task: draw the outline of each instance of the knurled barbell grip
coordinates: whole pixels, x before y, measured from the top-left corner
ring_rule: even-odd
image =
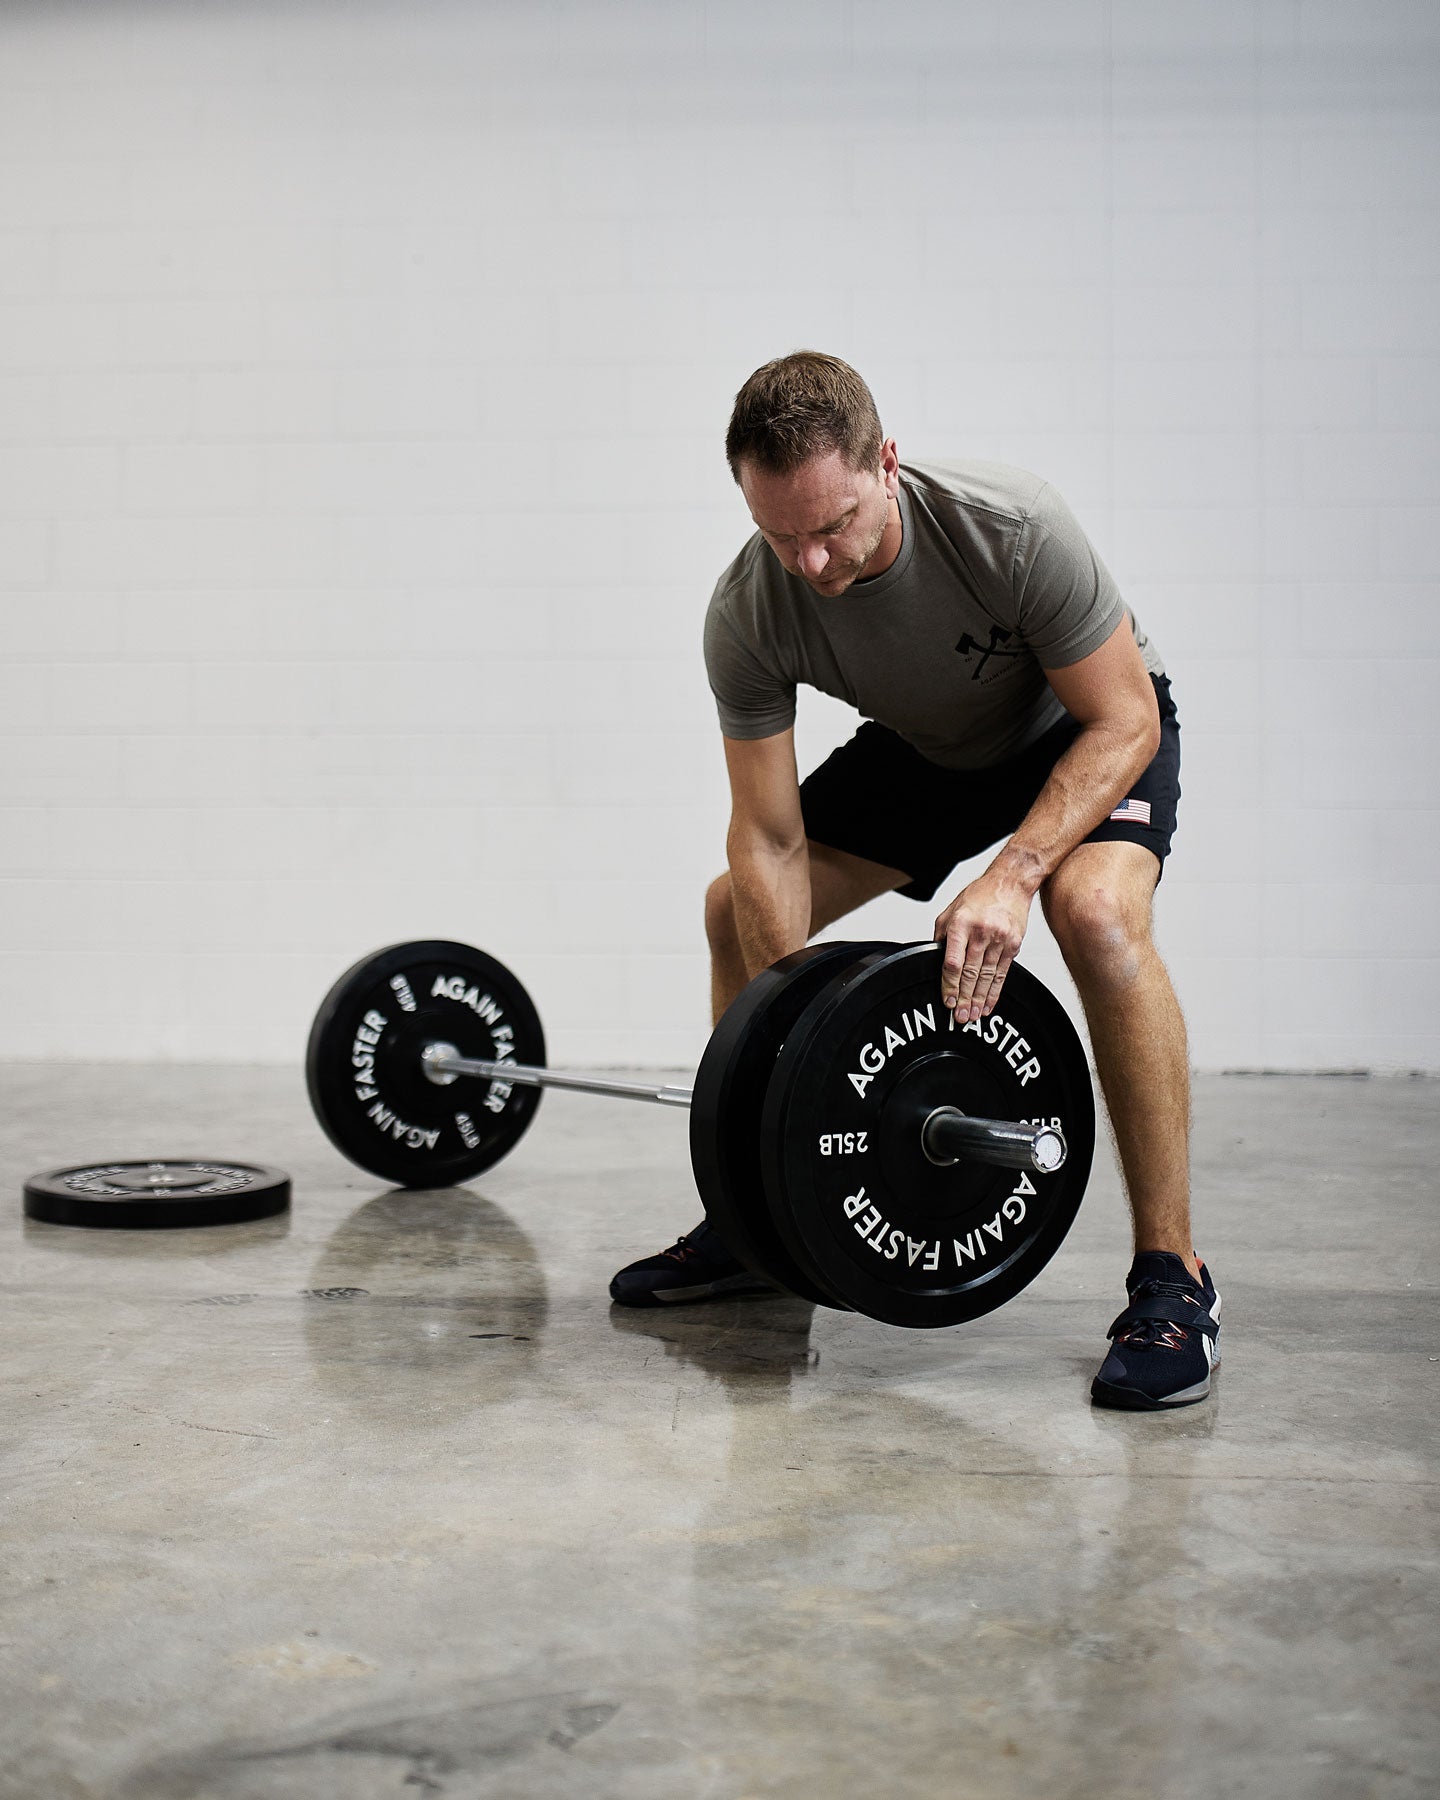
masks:
[[[943,1166],[967,1158],[1007,1167],[1016,1167],[1047,1174],[1057,1171],[1067,1159],[1068,1148],[1063,1131],[1054,1124],[1034,1125],[974,1117],[947,1105],[932,1110],[921,1127],[922,1145],[929,1160]]]
[[[932,1161],[943,1165],[966,1159],[1049,1174],[1063,1166],[1067,1153],[1064,1135],[1057,1126],[1036,1126],[971,1117],[950,1106],[934,1109],[922,1126],[922,1145]],[[426,1045],[420,1056],[427,1078],[438,1085],[448,1085],[461,1077],[591,1093],[689,1108],[694,1090],[675,1086],[633,1083],[513,1062],[464,1058],[453,1045],[435,1042]]]

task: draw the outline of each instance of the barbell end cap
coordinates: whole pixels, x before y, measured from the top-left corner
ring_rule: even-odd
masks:
[[[1055,1173],[1063,1167],[1068,1157],[1068,1146],[1063,1131],[1057,1127],[1045,1127],[1038,1133],[1032,1148],[1032,1157],[1036,1171],[1045,1174]]]
[[[451,1059],[461,1057],[458,1048],[451,1044],[440,1042],[428,1042],[421,1051],[422,1069],[428,1080],[438,1086],[449,1086],[458,1079],[458,1074],[445,1066]]]

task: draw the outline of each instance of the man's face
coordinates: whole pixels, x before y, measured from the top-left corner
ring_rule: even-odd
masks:
[[[755,523],[786,570],[804,580],[818,595],[837,597],[877,562],[888,530],[897,530],[898,462],[893,439],[885,441],[875,470],[852,470],[841,452],[833,450],[811,458],[789,475],[774,475],[745,460],[740,463],[739,484]]]

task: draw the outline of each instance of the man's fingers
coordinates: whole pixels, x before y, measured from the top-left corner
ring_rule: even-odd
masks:
[[[966,889],[935,921],[934,935],[944,946],[941,979],[942,1000],[960,1025],[981,1018],[994,1010],[1013,960],[1023,940],[1028,920],[1028,900],[1021,904],[1006,892],[997,898],[980,893],[988,877]]]
[[[976,986],[984,963],[984,940],[971,934],[963,925],[953,926],[947,939],[942,971],[942,998],[946,1007],[954,1007],[957,1019],[964,1020],[970,1018]]]
[[[988,1016],[996,1005],[1013,958],[996,946],[991,946],[982,963],[980,977],[977,981],[972,1004],[974,1018]]]
[[[967,934],[963,928],[947,927],[936,933],[943,946],[943,954],[941,982],[943,1004],[948,1008],[954,1008],[958,1003]]]
[[[981,988],[988,989],[994,966],[990,947],[983,944],[977,945],[973,937],[967,944],[963,959],[955,1012],[956,1022],[965,1022],[981,1016]]]
[[[961,937],[959,927],[947,939],[942,971],[942,998],[947,1008],[953,1008],[957,1022],[962,1023],[985,1016],[994,1010],[1013,959],[1013,953],[1002,941],[971,927]]]

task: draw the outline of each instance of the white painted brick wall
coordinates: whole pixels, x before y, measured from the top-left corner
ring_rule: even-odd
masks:
[[[1185,803],[1158,916],[1202,1066],[1440,1068],[1436,677],[1440,670],[1440,175],[1435,8],[1396,0],[903,0],[881,18],[843,0],[590,0],[66,8],[18,1],[0,14],[0,1056],[295,1057],[319,994],[358,953],[393,938],[447,933],[491,945],[532,983],[561,1060],[689,1064],[705,1037],[700,895],[723,855],[724,777],[697,641],[708,589],[748,529],[719,450],[730,396],[755,364],[798,343],[835,349],[865,370],[905,453],[999,456],[1042,471],[1067,495],[1170,662],[1184,723]],[[815,696],[802,704],[802,758],[812,763],[851,729],[843,707]],[[887,899],[849,930],[923,936],[932,910]],[[1064,972],[1037,918],[1030,960],[1064,989]]]

